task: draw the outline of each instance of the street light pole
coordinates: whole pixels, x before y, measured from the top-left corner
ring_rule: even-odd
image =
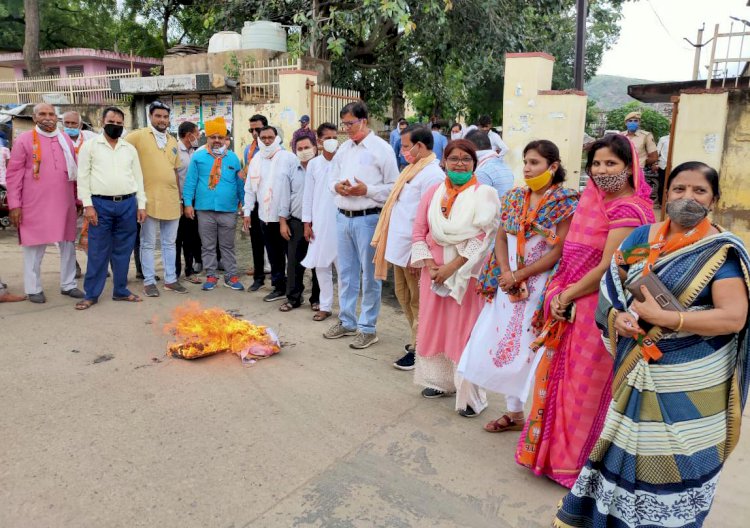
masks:
[[[575,90],[584,90],[585,56],[586,23],[587,13],[587,0],[576,0],[576,7],[577,11],[576,30],[575,52],[574,73]]]

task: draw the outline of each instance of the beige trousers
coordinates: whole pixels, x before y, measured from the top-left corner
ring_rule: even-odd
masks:
[[[418,277],[411,274],[407,268],[394,265],[393,268],[394,272],[395,294],[410,326],[412,334],[411,345],[416,348],[416,342],[419,306],[419,288]]]

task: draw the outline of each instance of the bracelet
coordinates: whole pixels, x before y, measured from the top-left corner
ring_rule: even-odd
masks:
[[[679,318],[679,323],[677,327],[674,330],[675,333],[679,333],[682,329],[684,325],[684,316],[682,312],[678,312]]]
[[[513,278],[514,284],[514,285],[518,283],[518,281],[515,276],[514,271],[511,270],[511,277]]]

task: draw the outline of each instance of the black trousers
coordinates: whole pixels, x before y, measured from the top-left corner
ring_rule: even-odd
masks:
[[[264,269],[265,265],[265,251],[261,223],[258,214],[259,204],[256,202],[251,214],[250,238],[251,244],[254,272],[253,276],[254,280],[265,281],[265,273]]]
[[[198,263],[202,265],[201,248],[201,242],[199,234],[197,218],[191,219],[184,216],[180,216],[176,244],[176,258],[175,262],[176,276],[179,278],[182,268],[181,264],[183,255],[185,262],[185,276],[188,277],[194,274],[193,263]]]
[[[142,268],[140,256],[140,240],[141,224],[137,222],[137,227],[135,243],[134,250],[134,258],[137,274],[142,275]]]
[[[286,292],[287,282],[285,272],[286,272],[287,242],[280,234],[280,224],[277,222],[267,222],[259,221],[261,228],[264,245],[267,252],[271,267],[271,273],[272,285],[275,291]]]
[[[297,305],[301,304],[304,287],[304,273],[305,269],[301,262],[305,258],[309,245],[307,241],[304,237],[304,226],[301,220],[290,216],[287,222],[291,232],[290,240],[287,243],[287,283],[286,294],[288,302],[293,305]],[[315,272],[313,271],[313,282],[312,293],[310,299],[311,304],[319,302],[320,289]]]
[[[657,189],[658,195],[657,199],[659,204],[662,205],[663,195],[665,183],[666,174],[665,169],[658,168],[658,184]]]

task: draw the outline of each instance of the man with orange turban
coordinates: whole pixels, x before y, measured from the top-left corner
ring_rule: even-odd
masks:
[[[203,265],[208,278],[201,288],[207,291],[215,288],[218,284],[217,267],[217,240],[225,270],[224,285],[238,291],[243,291],[244,287],[239,280],[235,255],[235,232],[238,208],[242,203],[244,192],[244,182],[240,175],[241,165],[238,156],[226,147],[225,140],[228,132],[224,118],[220,116],[204,123],[207,142],[206,148],[196,151],[190,161],[183,189],[184,215],[190,219],[195,218],[197,210],[199,233],[201,240]]]

